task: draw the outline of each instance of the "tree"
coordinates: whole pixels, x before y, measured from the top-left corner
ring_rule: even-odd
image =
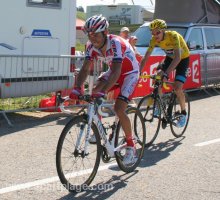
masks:
[[[78,6],[80,7],[77,7],[77,11],[84,12],[84,8],[82,6]]]

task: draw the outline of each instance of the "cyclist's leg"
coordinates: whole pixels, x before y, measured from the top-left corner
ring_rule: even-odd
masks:
[[[189,58],[186,58],[181,60],[176,69],[176,75],[174,85],[174,89],[177,96],[177,98],[180,104],[181,111],[181,115],[178,121],[177,126],[179,127],[184,127],[187,121],[187,117],[185,97],[183,90],[183,86],[186,80],[187,75],[187,71],[189,62]]]
[[[126,153],[123,159],[124,164],[128,164],[134,162],[135,162],[136,152],[134,145],[133,137],[132,132],[131,122],[126,112],[127,106],[132,97],[132,95],[136,86],[138,82],[139,74],[138,72],[127,75],[121,78],[119,88],[120,86],[120,92],[116,100],[114,109],[116,113],[119,118],[120,122],[126,138],[127,147],[126,148]]]
[[[180,103],[181,111],[182,112],[184,112],[185,108],[185,96],[183,92],[183,83],[177,80],[175,80],[174,85],[175,86],[173,86],[179,102]]]
[[[129,143],[131,147],[133,145],[132,142],[132,137],[131,124],[129,119],[126,113],[127,106],[130,101],[132,98],[134,90],[138,82],[139,75],[138,72],[136,73],[128,74],[128,75],[121,77],[120,78],[118,82],[119,84],[120,92],[116,100],[114,109],[121,123],[121,124],[126,136],[126,140],[131,140],[127,142]]]
[[[187,76],[187,71],[189,63],[189,58],[184,58],[186,59],[182,59],[176,68],[176,73],[174,85],[174,89],[178,99],[180,103],[181,111],[182,112],[185,114],[185,96],[183,90],[183,86],[186,80]]]

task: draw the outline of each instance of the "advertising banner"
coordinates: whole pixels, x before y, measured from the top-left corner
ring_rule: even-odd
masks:
[[[200,54],[190,55],[190,62],[188,70],[188,74],[186,83],[184,85],[184,89],[190,89],[197,88],[201,87],[201,77],[200,58]],[[140,97],[144,96],[148,94],[152,91],[153,87],[153,81],[152,79],[144,78],[140,78],[139,82],[135,90],[134,97]],[[143,70],[142,71],[142,75],[144,75],[155,74],[157,66],[165,59],[165,56],[151,56],[149,60],[147,62]],[[174,81],[175,75],[175,71],[174,71],[170,74],[169,79],[170,77],[169,81]],[[172,89],[170,85],[170,89],[165,91],[169,91]],[[139,62],[141,59],[139,56],[138,58]]]

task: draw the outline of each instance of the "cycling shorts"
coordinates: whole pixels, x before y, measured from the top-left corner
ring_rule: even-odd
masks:
[[[117,99],[120,99],[128,103],[132,99],[136,85],[137,85],[139,78],[139,71],[137,71],[129,74],[123,75],[121,75],[116,83],[109,91],[115,90],[119,88],[120,90],[119,94],[117,97]],[[110,76],[111,72],[110,68],[109,70],[103,73],[98,79],[100,81],[107,81],[109,76]]]
[[[189,57],[182,59],[177,66],[176,69],[175,81],[179,81],[183,83],[185,83],[187,76],[189,64]],[[170,65],[173,59],[167,56],[166,57],[163,64],[162,65],[162,70],[165,72]]]

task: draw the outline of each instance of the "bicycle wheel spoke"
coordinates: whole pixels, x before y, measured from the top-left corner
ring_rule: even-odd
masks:
[[[138,109],[131,107],[127,109],[127,114],[130,120],[132,129],[136,152],[135,151],[135,156],[131,164],[124,164],[123,161],[126,151],[125,133],[124,132],[119,122],[116,133],[115,146],[118,151],[115,155],[116,156],[116,160],[118,164],[120,169],[126,172],[130,172],[134,170],[138,165],[140,162],[144,152],[144,148],[145,140],[146,136],[145,127],[142,115]],[[138,140],[142,142],[137,142]]]
[[[154,116],[154,112],[153,108],[154,104],[154,100],[151,95],[149,95],[142,98],[138,105],[138,108],[143,116],[146,127],[146,142],[145,146],[147,147],[151,145],[153,143],[157,136],[160,128],[161,120],[161,115],[159,112],[158,116]],[[155,103],[157,107],[159,107],[158,103]]]
[[[82,116],[80,116],[72,119],[66,126],[61,134],[58,144],[57,149],[57,153],[56,157],[57,161],[57,171],[60,179],[63,185],[70,191],[75,191],[76,186],[89,185],[94,178],[97,171],[100,160],[100,154],[101,148],[100,139],[97,139],[97,144],[92,144],[86,142],[87,125]],[[97,129],[92,126],[91,133],[98,137]],[[88,153],[85,153],[85,145],[88,145],[87,150]]]
[[[185,105],[187,116],[187,120],[185,125],[181,127],[177,127],[177,124],[180,119],[181,113],[181,109],[180,104],[177,98],[175,96],[175,100],[173,105],[172,114],[172,121],[170,125],[171,130],[172,134],[176,137],[181,137],[184,133],[185,132],[188,125],[190,114],[190,102],[187,94],[185,92]]]

